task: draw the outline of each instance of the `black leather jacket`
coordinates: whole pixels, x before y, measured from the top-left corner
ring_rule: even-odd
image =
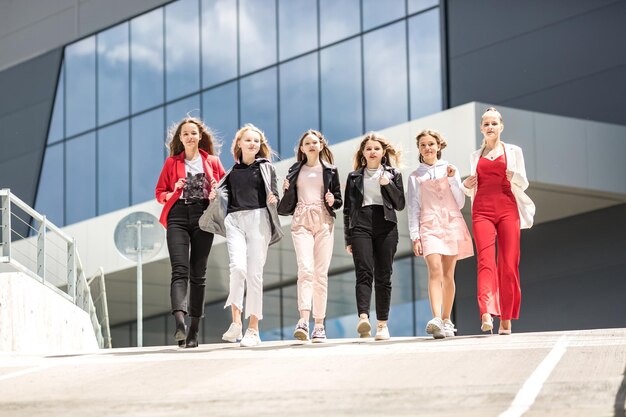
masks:
[[[286,178],[289,182],[289,186],[282,198],[278,207],[278,214],[286,216],[294,213],[298,200],[296,183],[301,167],[307,162],[303,161],[299,161],[290,167]],[[335,201],[332,207],[327,204],[324,199],[324,205],[331,216],[336,217],[334,210],[339,209],[342,205],[342,198],[340,188],[340,182],[337,168],[333,165],[321,160],[323,171],[323,179],[324,195],[329,189],[334,196]]]
[[[352,172],[348,175],[345,192],[345,202],[343,211],[344,215],[344,228],[345,242],[346,246],[351,245],[352,231],[354,227],[359,209],[362,207],[364,195],[363,177],[364,167]],[[391,166],[383,165],[384,170],[392,174],[392,178],[389,184],[381,186],[381,193],[383,200],[384,217],[388,221],[397,223],[396,211],[400,211],[404,209],[405,205],[405,198],[401,173]]]

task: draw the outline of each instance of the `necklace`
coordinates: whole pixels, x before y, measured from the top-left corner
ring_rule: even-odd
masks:
[[[367,178],[372,178],[376,175],[380,168],[371,169],[369,168],[365,168],[365,173]]]

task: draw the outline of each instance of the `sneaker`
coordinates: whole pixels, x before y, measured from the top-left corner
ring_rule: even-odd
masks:
[[[296,327],[293,334],[294,338],[300,340],[305,341],[309,340],[309,333],[308,324],[305,320],[300,320],[296,326]]]
[[[324,327],[315,327],[312,334],[312,342],[315,343],[321,343],[326,341],[327,340],[326,336],[325,329]]]
[[[446,337],[446,335],[444,332],[444,326],[443,322],[440,317],[435,317],[428,322],[425,329],[427,333],[432,335],[436,339],[442,339]]]
[[[454,337],[457,330],[454,325],[449,319],[445,319],[444,321],[443,319],[443,330],[446,338],[447,337]]]
[[[233,322],[225,333],[223,334],[222,339],[223,340],[228,342],[235,343],[241,340],[243,336],[242,335],[242,324],[235,323]]]
[[[261,342],[258,332],[259,331],[253,330],[255,329],[248,328],[246,332],[244,337],[242,338],[240,343],[240,347],[251,347],[259,345]]]
[[[378,324],[376,331],[375,340],[389,340],[390,338],[388,327],[386,324]]]
[[[364,338],[371,337],[371,326],[368,317],[364,314],[360,316],[360,319],[357,326],[357,331],[359,334],[360,338]]]

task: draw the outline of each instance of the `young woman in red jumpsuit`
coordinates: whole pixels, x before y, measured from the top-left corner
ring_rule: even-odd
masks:
[[[480,130],[484,137],[482,147],[471,155],[471,175],[463,181],[463,191],[472,198],[472,227],[477,251],[478,275],[478,303],[481,316],[481,331],[493,331],[493,316],[500,317],[499,334],[507,335],[511,333],[511,320],[519,318],[521,295],[519,271],[520,249],[520,229],[532,227],[535,205],[524,192],[528,186],[522,151],[520,147],[502,142],[500,136],[503,129],[502,115],[492,106],[482,116]]]

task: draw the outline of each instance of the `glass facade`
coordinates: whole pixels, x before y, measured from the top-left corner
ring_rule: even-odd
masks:
[[[186,115],[199,116],[213,129],[222,145],[221,159],[226,168],[231,167],[230,145],[238,126],[251,122],[263,129],[273,149],[283,158],[292,158],[299,135],[310,127],[321,130],[332,145],[371,130],[380,129],[442,110],[443,76],[441,72],[440,12],[437,0],[392,0],[384,2],[373,0],[178,0],[66,46],[56,93],[35,208],[63,226],[153,199],[156,180],[168,151],[164,145],[167,128]],[[292,326],[294,310],[284,306],[295,301],[295,285],[273,290],[284,305],[276,314],[274,337],[286,335],[282,325]],[[344,325],[341,317],[352,314],[352,304],[349,311],[337,306],[337,329]],[[395,306],[416,304],[416,298],[394,300]],[[353,276],[347,285],[353,293]],[[392,328],[397,334],[409,332]]]

